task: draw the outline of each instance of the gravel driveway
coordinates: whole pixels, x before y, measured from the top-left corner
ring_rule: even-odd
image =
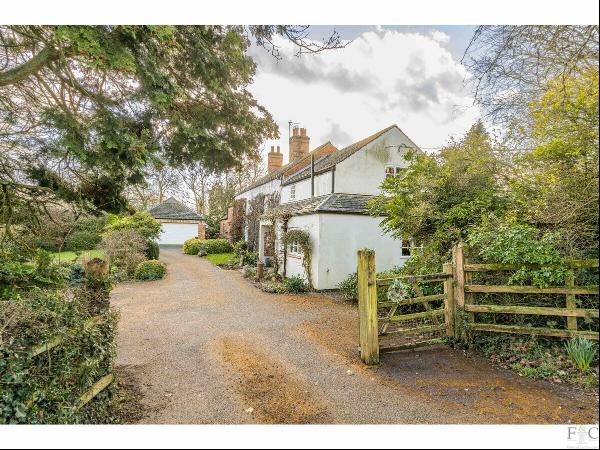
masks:
[[[133,388],[142,411],[141,423],[191,423],[195,424],[270,423],[532,423],[596,422],[598,412],[597,399],[573,389],[522,379],[510,372],[493,368],[485,360],[443,347],[383,356],[381,366],[367,369],[357,358],[356,308],[321,294],[290,296],[262,293],[235,271],[222,270],[201,258],[181,254],[180,248],[161,248],[161,259],[168,265],[168,275],[161,281],[121,283],[113,291],[112,304],[120,313],[117,365],[122,381]]]

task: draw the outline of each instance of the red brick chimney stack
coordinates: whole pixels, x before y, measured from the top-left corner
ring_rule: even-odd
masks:
[[[292,135],[289,139],[289,162],[291,162],[301,158],[309,153],[309,145],[310,139],[307,135],[306,128],[300,128],[295,126],[292,131]]]
[[[275,151],[275,146],[271,146],[271,150],[268,154],[268,172],[271,173],[272,171],[282,167],[283,165],[283,155],[280,151],[280,146],[277,147]]]

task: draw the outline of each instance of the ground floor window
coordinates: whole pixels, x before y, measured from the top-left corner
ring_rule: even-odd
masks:
[[[420,249],[423,247],[418,245],[417,245],[414,239],[410,238],[408,239],[404,239],[402,240],[401,255],[404,256],[411,256],[414,252],[415,250]]]
[[[299,256],[301,255],[301,251],[300,246],[297,242],[293,242],[289,244],[288,249],[288,253],[292,256]]]

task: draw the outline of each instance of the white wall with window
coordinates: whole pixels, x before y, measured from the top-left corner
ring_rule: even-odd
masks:
[[[385,169],[385,179],[400,175],[406,168],[405,167],[395,166],[391,166],[387,165]]]
[[[404,156],[409,148],[415,148],[415,144],[401,131],[397,128],[393,128],[370,143],[363,149],[337,164],[335,178],[335,192],[376,195],[380,194],[380,185],[393,171],[394,177],[409,165]]]

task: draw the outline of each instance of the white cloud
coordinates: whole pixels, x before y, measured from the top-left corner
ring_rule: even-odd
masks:
[[[463,85],[463,81],[468,75],[464,67],[454,60],[450,52],[441,45],[450,38],[443,32],[433,32],[429,35],[406,33],[380,28],[362,34],[344,49],[313,55],[294,56],[296,50],[289,41],[277,40],[285,59],[278,61],[261,48],[252,48],[251,53],[258,65],[257,75],[250,89],[260,103],[267,107],[280,125],[281,135],[280,142],[268,142],[266,146],[278,144],[287,149],[288,120],[299,122],[308,129],[312,149],[329,139],[340,148],[395,123],[422,148],[439,147],[445,144],[450,136],[464,133],[479,115],[470,94]]]
[[[447,34],[438,30],[434,30],[430,32],[430,34],[431,38],[436,41],[442,44],[444,44],[450,41],[450,36]]]

